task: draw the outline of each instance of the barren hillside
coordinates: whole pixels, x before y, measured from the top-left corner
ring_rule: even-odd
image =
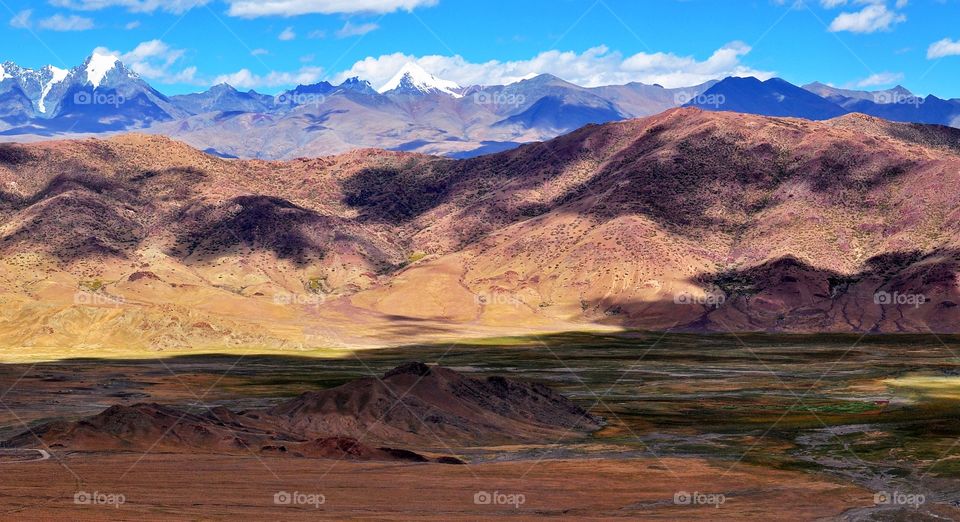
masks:
[[[603,326],[706,331],[956,331],[959,318],[957,288],[960,131],[941,127],[897,124],[858,115],[820,122],[681,109],[644,119],[588,127],[552,141],[482,158],[458,161],[368,149],[334,157],[278,162],[221,160],[161,137],[133,135],[110,139],[0,146],[0,343],[9,346],[125,347],[162,349],[245,346],[291,348],[402,343],[434,336],[503,334]]]

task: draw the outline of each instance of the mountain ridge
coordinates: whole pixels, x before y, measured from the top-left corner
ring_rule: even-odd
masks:
[[[960,184],[960,129],[899,123],[853,114],[822,122],[682,108],[641,119],[587,126],[550,141],[468,160],[368,149],[333,156],[280,162],[221,160],[164,137],[146,135],[0,146],[0,281],[0,300],[14,305],[0,308],[0,343],[13,346],[93,345],[164,349],[230,345],[295,348],[353,346],[549,331],[618,328],[706,332],[955,332],[959,322],[960,194],[943,188]]]
[[[640,83],[584,88],[545,73],[505,85],[476,85],[464,87],[432,75],[411,61],[377,92],[369,82],[353,77],[337,85],[326,82],[299,86],[274,95],[240,91],[228,85],[215,85],[206,92],[165,97],[110,55],[96,54],[65,74],[53,67],[31,72],[6,62],[0,86],[0,134],[17,141],[81,133],[94,134],[139,130],[166,135],[225,157],[279,159],[335,154],[359,148],[378,148],[459,157],[471,157],[557,137],[587,125],[648,116],[685,105],[711,110],[822,120],[857,111],[891,120],[960,126],[960,100],[942,100],[932,95],[922,99],[901,88],[873,92],[844,90],[816,83],[800,88],[781,79],[728,78],[676,90]]]

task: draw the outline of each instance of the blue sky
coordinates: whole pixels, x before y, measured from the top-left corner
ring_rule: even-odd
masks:
[[[3,43],[0,59],[35,68],[48,64],[66,68],[79,64],[96,48],[116,53],[161,91],[172,94],[197,91],[223,81],[270,94],[293,85],[360,75],[378,87],[407,61],[415,60],[432,74],[464,84],[509,82],[536,73],[552,73],[585,86],[636,81],[679,87],[729,75],[779,76],[798,85],[817,80],[843,87],[876,89],[902,84],[917,93],[960,98],[960,0],[743,0],[484,0],[0,0]]]

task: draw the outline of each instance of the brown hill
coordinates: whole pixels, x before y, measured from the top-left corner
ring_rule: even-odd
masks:
[[[547,440],[562,436],[579,436],[598,430],[603,422],[545,386],[492,377],[482,380],[469,378],[449,369],[410,362],[386,373],[382,379],[370,378],[356,380],[336,388],[308,393],[269,409],[236,413],[219,406],[199,415],[156,404],[117,405],[94,416],[74,422],[59,421],[42,425],[0,444],[9,448],[44,448],[73,451],[154,451],[238,454],[252,452],[310,458],[348,458],[362,460],[400,460],[426,462],[428,458],[393,446],[399,443],[444,449],[449,442],[482,443],[510,443]],[[365,442],[376,441],[391,447],[370,447]],[[455,459],[447,457],[442,462],[455,463]]]
[[[602,422],[546,386],[513,381],[498,376],[480,380],[466,377],[450,369],[428,366],[421,363],[409,363],[386,373],[382,379],[370,378],[361,379],[333,389],[306,393],[296,399],[273,408],[267,413],[290,431],[312,437],[330,433],[348,437],[369,437],[386,442],[451,440],[496,442],[544,439],[551,436],[594,431],[600,428]]]
[[[239,345],[278,348],[381,345],[452,336],[471,336],[608,326],[703,331],[956,332],[960,323],[956,278],[960,227],[960,131],[941,127],[897,124],[858,115],[820,122],[681,109],[644,119],[585,128],[555,140],[464,162],[368,149],[330,158],[276,162],[220,160],[163,138],[132,135],[111,139],[0,146],[0,343],[9,346],[131,347],[135,349],[208,348]]]
[[[114,406],[95,416],[75,422],[60,421],[44,425],[6,441],[1,446],[11,448],[48,448],[53,451],[104,452],[208,453],[244,455],[249,453],[302,458],[430,462],[428,458],[410,451],[388,448],[374,448],[356,440],[342,437],[329,437],[306,441],[293,439],[288,434],[268,432],[252,427],[233,423],[226,424],[219,416],[223,411],[206,415],[196,415],[155,404],[138,404],[130,406]],[[454,458],[447,457],[437,461],[443,463],[453,462]]]

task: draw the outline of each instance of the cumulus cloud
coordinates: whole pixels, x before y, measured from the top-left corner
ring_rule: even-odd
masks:
[[[419,7],[429,7],[437,4],[439,0],[226,0],[230,5],[228,13],[232,16],[244,17],[277,16],[294,16],[310,14],[389,13],[401,10],[411,11]]]
[[[94,28],[94,22],[92,19],[75,15],[66,16],[58,13],[48,18],[38,21],[38,27],[42,29],[65,32],[68,31],[82,31]]]
[[[768,79],[774,76],[773,72],[757,70],[742,64],[740,59],[752,49],[742,42],[732,42],[715,51],[710,57],[702,61],[690,56],[681,56],[671,53],[639,53],[628,57],[602,46],[594,47],[581,53],[554,51],[544,52],[528,60],[473,63],[460,56],[444,56],[436,55],[419,57],[398,53],[367,58],[355,63],[351,68],[336,75],[332,80],[339,82],[354,76],[366,79],[376,86],[386,83],[408,62],[414,62],[436,76],[456,82],[461,85],[496,84],[508,84],[539,74],[548,73],[585,87],[638,82],[674,87],[690,86],[729,76],[755,76],[762,79]]]
[[[951,56],[956,56],[960,55],[960,41],[955,41],[949,38],[944,38],[944,39],[934,43],[929,48],[927,54],[928,59],[936,59]]]
[[[113,55],[120,59],[124,64],[144,78],[166,84],[191,83],[196,82],[197,68],[193,67],[180,68],[176,67],[177,63],[185,54],[185,50],[173,48],[161,40],[151,40],[140,43],[133,50],[124,53],[103,48],[97,48],[96,52]]]
[[[337,31],[336,36],[339,38],[345,38],[355,36],[362,36],[378,29],[379,29],[379,25],[375,23],[367,23],[356,25],[353,24],[348,20],[341,29]]]
[[[291,41],[296,39],[296,33],[292,27],[287,27],[279,34],[278,39],[282,41]]]
[[[22,29],[26,29],[31,27],[31,19],[33,11],[28,9],[27,10],[23,10],[14,15],[14,16],[10,21],[10,26],[15,28]]]
[[[855,87],[862,88],[890,85],[902,80],[905,76],[901,73],[897,73],[886,72],[882,73],[874,74],[855,83]]]
[[[179,65],[186,53],[184,49],[177,49],[160,40],[149,40],[141,43],[129,52],[120,52],[101,47],[94,49],[96,53],[114,55],[131,69],[148,80],[166,84],[188,84],[206,86],[223,83],[228,83],[237,88],[256,88],[283,87],[300,84],[311,84],[319,82],[324,75],[324,71],[321,67],[305,66],[296,71],[289,72],[273,71],[260,75],[246,69],[213,77],[199,74],[196,67],[183,67]],[[265,50],[253,50],[254,55],[264,54]]]
[[[906,21],[907,17],[903,14],[888,8],[885,2],[872,0],[861,0],[860,4],[866,4],[861,10],[852,12],[843,12],[836,17],[828,28],[832,32],[839,32],[846,31],[864,34],[891,30],[895,25]],[[897,8],[907,4],[897,1]]]
[[[151,13],[159,10],[176,14],[181,14],[195,7],[208,4],[211,0],[49,0],[50,5],[76,10],[90,11],[113,7],[122,7],[134,12],[142,12]]]
[[[311,14],[342,14],[365,13],[385,14],[401,10],[411,11],[417,8],[435,6],[440,0],[224,0],[229,5],[228,14],[232,16],[251,18],[266,16],[295,16]],[[149,13],[160,11],[181,14],[193,8],[210,4],[213,0],[48,0],[51,5],[75,10],[90,11],[114,7],[121,7],[133,12],[144,12]]]
[[[217,76],[212,83],[216,84],[227,83],[235,87],[248,89],[268,87],[279,87],[302,84],[313,84],[319,82],[323,75],[322,67],[306,66],[295,72],[286,72],[272,71],[265,75],[256,75],[246,68],[233,73]]]
[[[40,29],[65,32],[70,31],[82,31],[94,28],[94,22],[92,19],[75,15],[65,15],[58,13],[38,21],[35,25]],[[17,12],[10,21],[10,26],[19,29],[27,29],[32,28],[34,24],[32,19],[33,11],[29,9]]]

